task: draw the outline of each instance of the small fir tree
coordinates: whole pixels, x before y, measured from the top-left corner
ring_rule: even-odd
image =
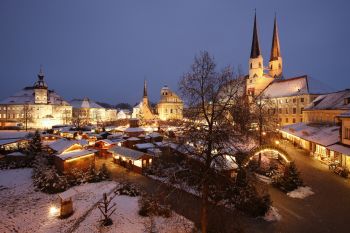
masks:
[[[34,157],[42,153],[43,150],[42,145],[41,137],[39,131],[35,131],[35,132],[30,141],[27,150],[27,154]]]
[[[284,170],[284,172],[282,176],[277,178],[276,182],[275,180],[275,185],[279,187],[281,189],[286,192],[289,192],[294,190],[303,185],[303,182],[301,178],[300,179],[300,174],[298,171],[294,162],[292,162],[286,166]]]

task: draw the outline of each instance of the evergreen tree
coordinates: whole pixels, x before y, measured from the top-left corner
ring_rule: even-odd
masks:
[[[283,191],[288,192],[292,191],[303,185],[303,182],[301,178],[300,179],[300,174],[298,171],[294,162],[291,162],[290,164],[285,167],[283,175],[280,177],[275,181],[275,185],[281,188]]]
[[[32,136],[27,149],[27,154],[34,157],[42,153],[43,150],[42,145],[41,137],[39,131],[35,131],[34,135]]]

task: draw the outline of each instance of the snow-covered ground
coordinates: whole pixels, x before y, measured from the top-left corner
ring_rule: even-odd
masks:
[[[25,131],[9,130],[0,130],[0,139],[16,138],[20,138],[24,137],[29,133],[31,132],[29,131]]]
[[[307,186],[303,186],[301,187],[300,187],[292,191],[287,193],[287,194],[289,197],[303,199],[309,196],[314,194],[314,193],[311,189],[311,188]]]
[[[138,197],[116,196],[113,200],[117,205],[117,210],[112,216],[114,224],[108,228],[100,229],[97,222],[101,216],[100,211],[93,206],[102,198],[104,192],[108,193],[116,187],[117,183],[111,181],[105,182],[85,184],[73,188],[77,193],[73,198],[74,214],[66,219],[59,219],[57,215],[50,213],[51,207],[59,208],[59,200],[58,195],[50,195],[39,192],[35,192],[31,178],[32,169],[15,169],[13,170],[0,170],[0,232],[6,233],[9,232],[53,232],[83,232],[124,232],[133,233],[144,232],[145,229],[151,222],[150,218],[145,218],[138,215]],[[154,221],[159,232],[185,232],[193,226],[192,222],[174,213],[172,217],[167,219],[159,217],[155,217]],[[81,220],[81,224],[77,225],[75,223]]]

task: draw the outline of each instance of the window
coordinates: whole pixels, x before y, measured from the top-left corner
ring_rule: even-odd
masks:
[[[279,63],[279,69],[281,69],[281,63]]]
[[[250,63],[250,69],[252,69],[252,63]]]
[[[350,139],[350,128],[345,128],[344,134],[344,138],[346,139]]]
[[[285,110],[286,115],[287,114],[289,114],[288,109],[287,107]]]
[[[278,110],[279,114],[282,114],[282,109],[280,107]]]
[[[293,103],[296,103],[296,98],[293,98]]]
[[[296,108],[293,108],[293,114],[296,114]]]
[[[259,68],[263,67],[262,66],[260,62],[259,63]]]
[[[272,70],[273,69],[273,65],[271,63],[270,69]]]
[[[302,113],[304,108],[302,107],[301,106],[300,113]]]
[[[173,113],[173,109],[170,109],[170,113],[172,114]]]
[[[288,123],[288,118],[287,119],[286,117],[285,122]]]
[[[296,119],[294,117],[292,121],[294,122],[292,123],[296,123]]]
[[[279,118],[279,122],[281,123],[282,122],[282,118]]]
[[[304,102],[304,98],[302,98],[304,97],[300,98],[300,102],[303,103]]]

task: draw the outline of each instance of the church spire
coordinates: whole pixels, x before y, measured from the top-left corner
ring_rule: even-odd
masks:
[[[272,42],[271,53],[270,57],[270,61],[276,60],[281,56],[280,51],[279,37],[278,32],[277,21],[276,16],[275,14],[274,23],[273,35]]]
[[[255,14],[254,20],[253,37],[252,42],[251,53],[250,58],[256,58],[261,55],[259,43],[258,33],[257,26],[257,22],[256,11]]]
[[[144,80],[144,84],[143,97],[147,97],[147,85],[146,80]]]
[[[279,78],[283,77],[283,63],[280,50],[279,37],[277,23],[277,19],[275,14],[274,23],[274,27],[273,31],[272,44],[270,57],[269,66],[269,73],[271,77],[275,78]]]

